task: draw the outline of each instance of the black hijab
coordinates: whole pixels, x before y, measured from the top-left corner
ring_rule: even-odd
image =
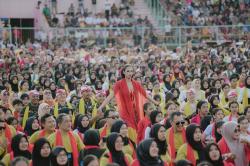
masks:
[[[186,138],[187,142],[192,148],[198,152],[199,160],[199,161],[203,161],[205,157],[204,154],[204,150],[201,140],[198,142],[194,140],[194,135],[195,131],[197,128],[201,130],[201,128],[196,124],[191,124],[187,126],[186,131]]]
[[[42,157],[41,154],[41,150],[43,146],[43,145],[47,143],[49,145],[51,152],[52,150],[52,149],[48,140],[44,138],[41,138],[37,140],[34,145],[32,156],[32,164],[35,166],[50,166],[51,164],[50,162],[51,158],[51,154],[47,157]]]
[[[142,141],[137,148],[136,155],[137,153],[137,158],[140,165],[141,166],[163,166],[164,164],[164,162],[159,158],[161,157],[151,157],[150,154],[150,147],[154,140],[152,139],[146,139]]]
[[[158,133],[161,127],[165,127],[163,125],[159,124],[155,124],[151,127],[150,136],[150,137],[154,139],[157,144],[157,145],[159,149],[159,155],[165,155],[167,151],[167,144],[166,140],[161,141],[160,139],[159,141],[158,134]]]
[[[171,90],[172,88],[171,83],[168,81],[166,81],[166,78],[170,76],[167,74],[165,76],[164,74],[163,80],[165,87],[167,90]]]
[[[15,83],[13,82],[14,78],[17,78],[17,81],[18,79],[19,78],[15,75],[12,75],[14,76],[11,76],[9,83],[10,83],[12,91],[16,93],[19,91],[18,85],[18,80],[17,82],[17,83]]]
[[[216,142],[219,142],[221,140],[222,136],[221,134],[217,132],[217,129],[221,127],[225,122],[223,121],[219,121],[214,124],[215,126],[215,131],[214,129],[215,133]]]
[[[119,164],[121,166],[127,166],[125,161],[124,154],[122,151],[117,151],[115,148],[115,142],[120,136],[122,139],[121,135],[120,135],[117,133],[111,133],[107,138],[107,148],[108,148],[110,153],[111,153],[112,158],[112,162],[115,163]]]
[[[21,156],[26,158],[30,160],[31,158],[31,154],[28,149],[24,151],[22,151],[19,149],[19,145],[21,141],[22,138],[25,138],[28,143],[28,139],[27,136],[26,136],[23,134],[18,134],[12,138],[11,144],[11,148],[13,152],[15,158],[16,157]]]
[[[151,125],[155,125],[153,124],[157,123],[156,120],[157,115],[161,113],[160,111],[155,110],[150,113],[150,117]]]
[[[26,136],[30,136],[34,133],[39,130],[39,128],[36,130],[32,129],[32,125],[35,120],[37,120],[39,123],[39,120],[35,117],[31,117],[27,119],[26,124],[24,130],[24,132],[28,135]]]
[[[124,126],[124,123],[127,127],[127,125],[124,121],[120,120],[116,120],[118,121],[115,121],[111,127],[110,132],[114,132],[119,134],[120,132],[120,130],[123,124]],[[128,137],[123,137],[124,145],[128,145],[130,140],[129,139]]]
[[[247,80],[250,76],[248,75],[245,79],[245,87],[249,89],[250,89],[250,84],[247,84]]]
[[[99,132],[95,131],[97,130],[91,129],[89,130],[87,130],[84,135],[84,145],[99,146],[100,138]]]
[[[224,165],[222,157],[221,152],[217,144],[215,143],[210,143],[212,144],[208,144],[205,149],[205,154],[206,160],[214,166],[224,166]],[[210,156],[209,155],[210,148],[213,146],[216,146],[220,153],[220,158],[216,161],[211,160]]]
[[[65,151],[67,155],[67,152],[65,148],[63,147],[55,147],[52,152],[51,156],[51,160],[52,166],[62,166],[58,164],[57,161],[57,157],[61,151]],[[63,166],[69,166],[69,162],[68,162]]]
[[[76,125],[79,132],[83,134],[88,130],[89,130],[90,126],[90,123],[87,127],[83,127],[81,122],[84,117],[87,117],[88,119],[90,118],[86,115],[80,115],[77,120],[77,125]]]

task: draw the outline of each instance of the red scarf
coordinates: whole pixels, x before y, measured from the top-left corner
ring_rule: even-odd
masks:
[[[171,127],[169,133],[169,143],[170,147],[169,145],[170,149],[169,148],[170,152],[171,159],[175,159],[176,155],[175,145],[174,140],[174,131],[173,127]],[[186,141],[185,131],[183,128],[182,133],[182,135],[183,143],[187,142]]]
[[[73,166],[79,166],[78,161],[78,152],[76,139],[74,137],[72,132],[70,131],[69,130],[68,134],[70,141],[72,150],[73,160]],[[59,130],[56,132],[55,145],[58,146],[63,146],[63,142],[61,133]]]
[[[137,130],[137,125],[140,120],[144,117],[143,108],[143,106],[146,101],[146,93],[144,89],[141,85],[141,84],[136,81],[132,80],[131,79],[134,91],[130,92],[125,79],[120,79],[122,80],[117,81],[114,86],[114,93],[116,100],[119,112],[121,119],[125,121],[128,125],[130,127],[136,130]]]
[[[99,149],[100,147],[99,146],[91,145],[86,145],[84,148],[85,150],[90,149]]]
[[[111,153],[110,152],[108,153],[109,159],[109,163],[108,161],[109,164],[113,163],[113,161]],[[124,154],[124,159],[127,166],[129,166],[130,165],[126,156]]]
[[[105,124],[100,134],[100,137],[101,139],[107,135],[107,124]]]
[[[45,137],[46,133],[47,132],[43,129],[39,134],[39,138],[41,138]]]
[[[13,161],[14,159],[14,153],[12,151],[10,154],[10,161]]]
[[[194,152],[192,148],[188,143],[187,145],[187,160],[191,161],[194,166],[196,166],[196,160],[194,154]]]
[[[214,137],[215,142],[216,142],[215,129],[215,123],[213,123],[212,132],[212,134],[211,132],[213,139]]]
[[[10,152],[11,152],[11,144],[12,136],[10,127],[6,124],[5,125],[5,136],[7,139],[7,151]]]

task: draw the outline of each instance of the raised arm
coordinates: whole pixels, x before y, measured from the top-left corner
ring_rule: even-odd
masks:
[[[112,100],[114,96],[114,92],[111,92],[109,95],[103,102],[99,107],[98,110],[101,111],[103,107],[107,105],[111,100],[111,98]]]

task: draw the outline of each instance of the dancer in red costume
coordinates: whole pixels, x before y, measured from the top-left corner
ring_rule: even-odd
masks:
[[[111,92],[110,94],[101,105],[98,109],[100,112],[105,105],[109,103],[110,100],[115,96],[118,107],[120,118],[126,122],[128,124],[129,128],[129,137],[134,141],[136,141],[136,136],[137,136],[136,132],[138,123],[144,116],[143,110],[143,106],[147,99],[157,105],[160,104],[147,95],[143,87],[136,81],[132,79],[133,74],[133,70],[132,66],[128,65],[126,65],[122,71],[122,79],[116,82],[114,86],[114,92]]]

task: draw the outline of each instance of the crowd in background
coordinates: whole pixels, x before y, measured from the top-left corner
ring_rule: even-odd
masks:
[[[1,91],[0,100],[0,154],[3,164],[7,166],[18,161],[36,166],[50,164],[51,166],[58,165],[99,165],[103,166],[116,163],[122,166],[135,165],[202,165],[206,161],[207,165],[225,165],[245,166],[249,164],[250,141],[249,136],[250,94],[249,57],[250,53],[249,42],[245,41],[211,45],[204,45],[198,48],[193,47],[189,44],[185,47],[172,50],[152,45],[146,51],[139,48],[120,48],[110,43],[108,48],[100,48],[94,47],[89,49],[67,47],[60,45],[48,45],[37,42],[19,46],[1,44],[0,56],[0,87]],[[104,103],[109,96],[124,90],[124,86],[117,89],[117,85],[128,78],[132,80],[134,91],[138,91],[149,99],[141,107],[144,113],[139,116],[135,114],[136,124],[132,124],[120,111],[121,105],[117,98],[110,99],[109,103]],[[131,109],[127,115],[131,117],[135,110]]]

